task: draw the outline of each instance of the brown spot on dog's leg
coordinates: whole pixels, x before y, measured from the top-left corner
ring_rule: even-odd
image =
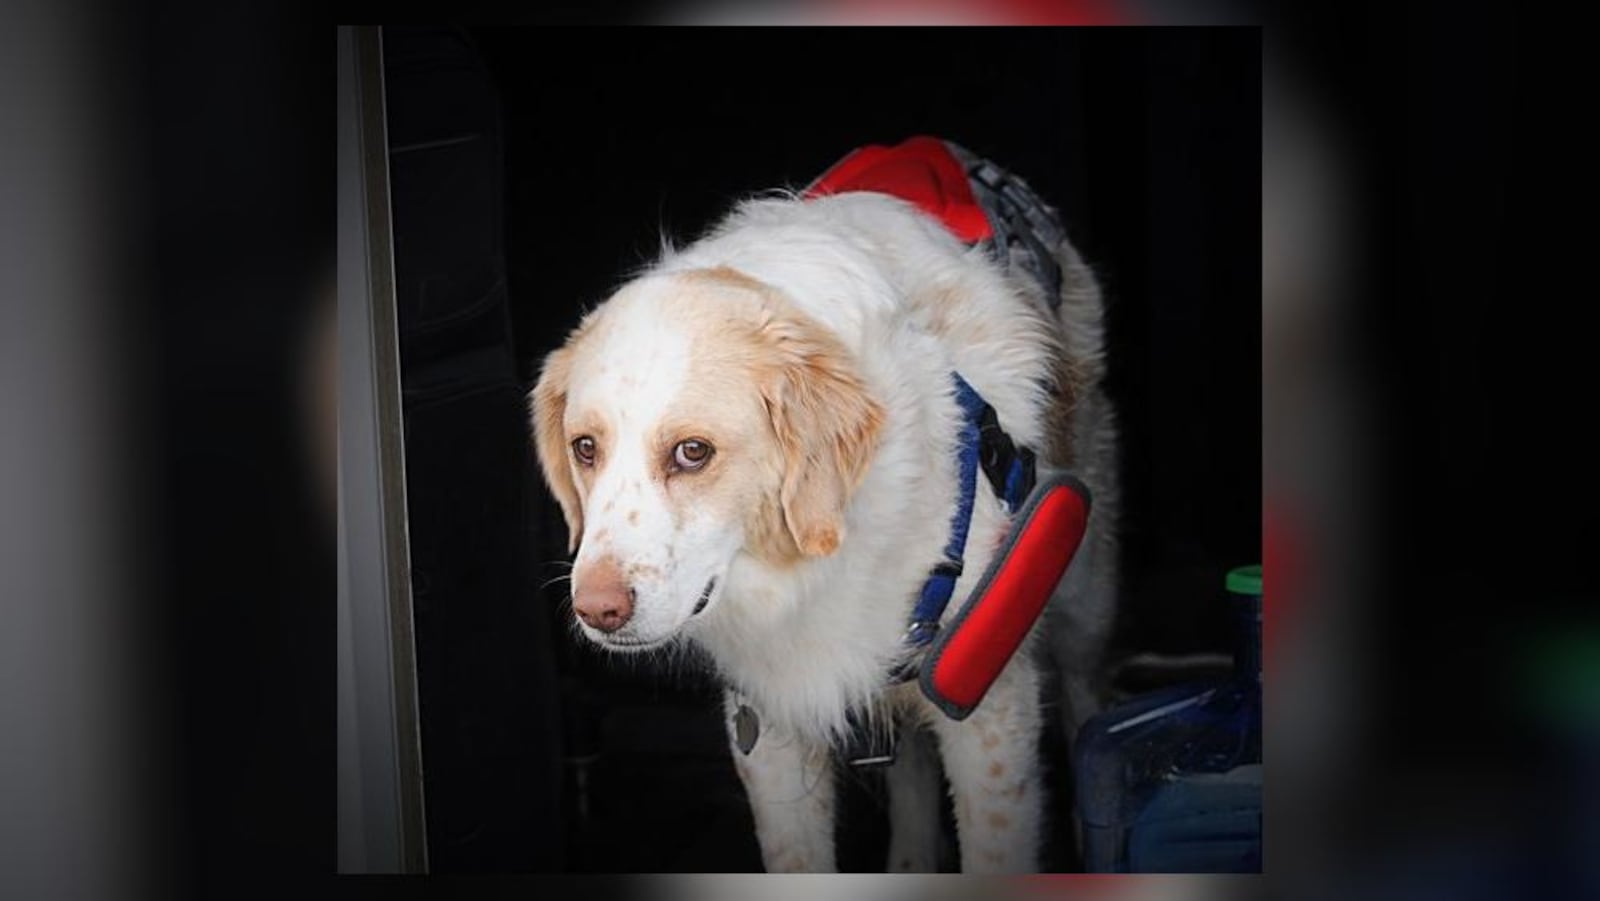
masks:
[[[988,770],[988,775],[992,778],[1001,778],[1004,772],[1004,764],[997,760],[992,762]]]
[[[991,749],[997,746],[1000,742],[1000,736],[993,732],[984,732],[981,736],[981,746],[986,749]]]
[[[999,812],[990,812],[987,819],[990,826],[996,829],[1005,829],[1009,827],[1011,822],[1010,818],[1003,813]]]
[[[637,525],[639,518],[639,510],[633,510],[628,513],[627,520],[630,525]]]
[[[779,872],[800,872],[805,869],[804,863],[797,854],[784,854],[776,859],[774,865],[774,871]]]

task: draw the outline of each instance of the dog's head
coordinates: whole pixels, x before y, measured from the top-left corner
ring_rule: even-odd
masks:
[[[873,457],[884,414],[862,383],[849,352],[830,332],[800,312],[776,290],[729,268],[647,276],[626,286],[592,313],[546,361],[531,400],[535,445],[545,478],[564,513],[575,558],[572,582],[573,611],[586,637],[617,650],[641,650],[664,644],[694,617],[717,607],[729,568],[742,553],[779,568],[835,552],[845,537],[845,510]]]

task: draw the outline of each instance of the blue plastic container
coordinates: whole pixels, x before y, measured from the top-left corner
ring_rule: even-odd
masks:
[[[1225,582],[1236,625],[1234,668],[1228,679],[1154,691],[1090,719],[1080,731],[1075,750],[1078,810],[1087,872],[1212,873],[1260,872],[1262,775],[1260,658],[1261,566],[1250,566],[1230,571]]]

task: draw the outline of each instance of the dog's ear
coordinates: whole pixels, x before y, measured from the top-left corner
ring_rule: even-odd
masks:
[[[773,352],[762,385],[762,397],[783,458],[783,475],[779,499],[786,528],[800,554],[816,557],[832,554],[845,538],[844,516],[849,500],[864,477],[875,452],[884,417],[883,408],[868,393],[855,368],[848,349],[818,324],[793,313],[771,315],[762,326],[763,335]]]
[[[561,506],[569,532],[568,553],[575,551],[583,529],[583,514],[579,495],[573,475],[563,423],[566,409],[572,352],[570,344],[554,351],[545,359],[539,380],[530,396],[531,415],[537,455],[547,484]]]

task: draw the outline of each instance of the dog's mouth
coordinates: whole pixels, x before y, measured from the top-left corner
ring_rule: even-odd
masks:
[[[614,634],[598,634],[590,636],[594,641],[609,649],[631,652],[649,650],[663,646],[673,641],[678,635],[671,634],[652,640],[646,640],[624,637]],[[714,576],[703,589],[691,614],[692,617],[704,611],[708,606],[718,581]]]
[[[692,611],[691,616],[697,615],[703,611],[709,603],[711,596],[716,584],[716,578],[712,577],[708,582],[700,595],[696,605]]]
[[[611,648],[625,649],[630,651],[641,650],[646,650],[662,646],[673,640],[674,636],[670,635],[656,640],[644,640],[621,638],[614,636],[603,636],[597,639],[598,643]]]

